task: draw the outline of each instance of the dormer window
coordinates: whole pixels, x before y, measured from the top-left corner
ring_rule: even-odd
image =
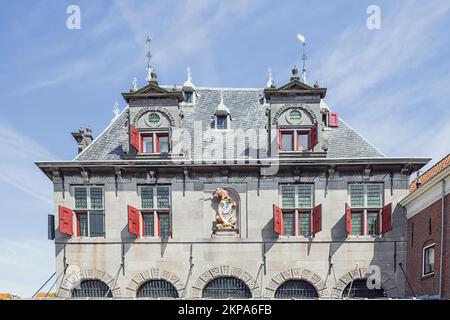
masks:
[[[169,153],[169,137],[167,132],[153,132],[149,133],[141,133],[141,152],[150,154],[155,153]]]
[[[227,120],[228,116],[224,115],[220,115],[216,116],[216,129],[228,129],[227,124]]]
[[[185,102],[191,104],[193,103],[194,92],[189,91],[185,91],[187,92],[184,92]]]
[[[289,152],[302,152],[309,151],[310,149],[309,135],[309,131],[302,130],[298,130],[292,129],[294,130],[280,130],[281,139],[280,144],[280,151]]]

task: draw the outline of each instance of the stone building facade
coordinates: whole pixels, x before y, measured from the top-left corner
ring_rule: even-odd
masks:
[[[407,210],[408,232],[408,247],[406,268],[409,284],[406,288],[407,296],[417,296],[435,298],[450,298],[450,257],[449,253],[450,239],[449,221],[450,205],[450,155],[447,156],[410,184],[410,194],[399,202]]]
[[[98,137],[70,161],[37,162],[38,166],[54,184],[54,195],[55,239],[56,271],[61,275],[58,285],[58,295],[62,297],[107,296],[133,298],[139,297],[156,298],[296,298],[403,297],[405,293],[405,278],[399,265],[406,262],[406,212],[397,202],[407,194],[409,175],[427,163],[429,159],[420,158],[386,157],[356,132],[324,103],[326,89],[299,81],[298,72],[294,67],[290,80],[280,88],[269,82],[267,88],[202,88],[194,86],[190,77],[183,87],[160,86],[154,76],[146,86],[123,94],[128,105]],[[366,279],[372,277],[379,285],[369,289]]]

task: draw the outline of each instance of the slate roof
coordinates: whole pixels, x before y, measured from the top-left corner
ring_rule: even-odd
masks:
[[[184,115],[181,125],[192,132],[195,121],[202,121],[204,129],[210,128],[212,118],[220,101],[220,92],[223,91],[224,103],[230,110],[232,120],[231,129],[241,129],[246,130],[251,129],[260,130],[257,132],[265,132],[265,127],[267,119],[265,113],[266,105],[261,104],[260,100],[264,89],[260,88],[251,89],[217,88],[196,88],[197,95],[196,102],[193,106],[186,106],[182,108]],[[119,160],[124,158],[128,143],[128,107],[82,152],[73,160]],[[324,134],[329,143],[329,148],[327,154],[327,158],[360,158],[383,157],[382,153],[340,119],[339,127],[327,129]],[[252,145],[258,140],[254,136],[251,141]]]

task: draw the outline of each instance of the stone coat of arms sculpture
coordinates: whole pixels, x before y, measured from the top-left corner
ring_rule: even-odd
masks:
[[[217,229],[234,229],[236,226],[236,208],[237,206],[235,201],[231,198],[226,190],[221,188],[217,188],[213,194],[213,198],[217,198],[219,201],[217,212],[215,217],[216,219],[216,225]]]

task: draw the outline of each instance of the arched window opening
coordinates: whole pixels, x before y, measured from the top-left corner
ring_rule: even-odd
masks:
[[[137,298],[180,298],[177,289],[169,282],[165,280],[151,280],[146,282],[138,289],[137,294]]]
[[[350,282],[344,290],[342,296],[344,298],[367,298],[369,299],[384,298],[387,296],[385,291],[383,288],[377,289],[375,288],[371,289],[367,287],[367,279],[358,279]]]
[[[241,280],[237,278],[233,277],[220,277],[211,281],[207,284],[203,290],[203,298],[222,299],[233,298],[240,299],[251,298],[252,296],[251,292],[248,286]]]
[[[275,293],[275,298],[280,299],[299,299],[318,298],[319,296],[317,291],[315,287],[310,283],[304,280],[288,280],[282,284],[278,287]]]
[[[98,280],[83,280],[77,287],[72,290],[72,297],[77,298],[106,298],[104,297],[111,298],[112,296],[112,292],[106,283],[102,281]]]

